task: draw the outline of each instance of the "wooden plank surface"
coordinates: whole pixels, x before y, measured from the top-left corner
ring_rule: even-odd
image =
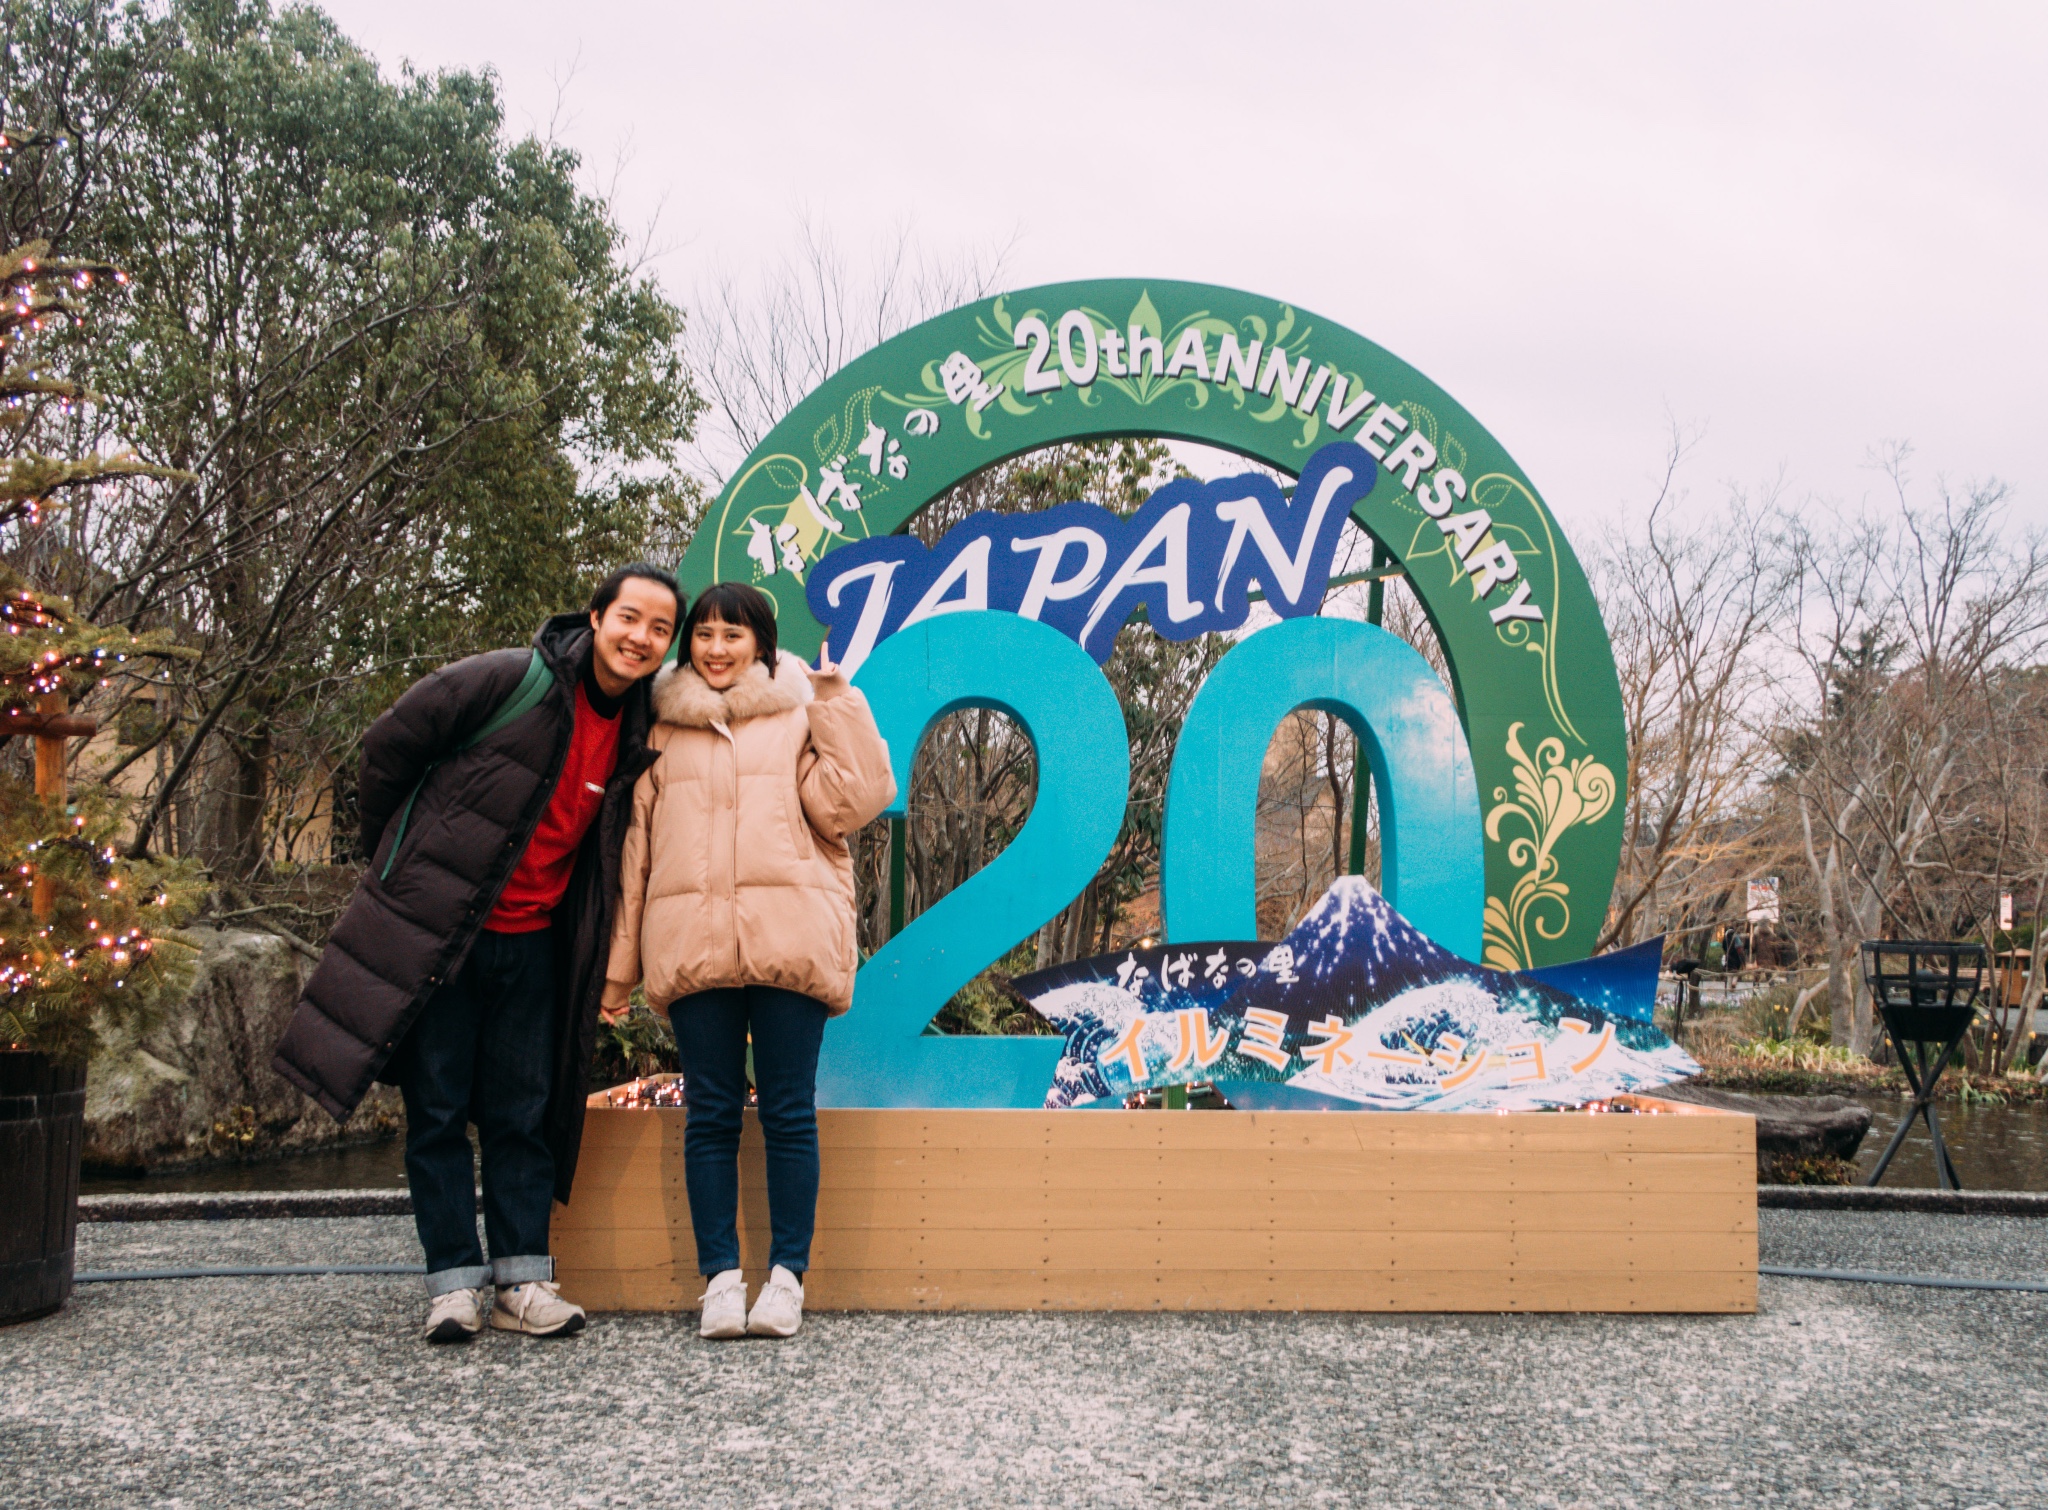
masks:
[[[909,1229],[943,1226],[992,1230],[1096,1230],[1107,1225],[1185,1230],[1408,1231],[1756,1231],[1754,1194],[1739,1191],[1686,1194],[1638,1192],[1362,1192],[1324,1189],[1251,1191],[1219,1190],[851,1190],[828,1183],[820,1192],[816,1221],[825,1228],[860,1224]],[[575,1205],[556,1212],[557,1230],[636,1228],[664,1230],[688,1208],[680,1171],[662,1186],[627,1184],[605,1191],[578,1189]],[[755,1186],[742,1191],[741,1225],[767,1225],[766,1191]]]
[[[1755,1238],[1747,1233],[1672,1233],[1212,1232],[1104,1230],[1028,1232],[862,1228],[818,1228],[813,1241],[813,1267],[820,1272],[895,1267],[1076,1274],[1098,1268],[1147,1271],[1241,1269],[1264,1273],[1285,1270],[1567,1271],[1592,1268],[1627,1273],[1657,1268],[1705,1269],[1755,1267]],[[554,1246],[559,1262],[645,1268],[684,1262],[694,1271],[694,1246],[687,1233],[644,1229],[592,1230],[564,1234]],[[765,1227],[741,1228],[742,1267],[764,1267],[769,1234]]]
[[[1234,1271],[1121,1272],[1101,1269],[1078,1275],[1021,1276],[1006,1271],[910,1270],[817,1271],[806,1281],[807,1307],[814,1310],[1289,1310],[1499,1312],[1503,1311],[1713,1313],[1755,1311],[1755,1276],[1720,1270],[1623,1275],[1597,1270],[1511,1274],[1459,1272],[1287,1272],[1265,1275]],[[664,1270],[608,1270],[565,1282],[564,1294],[593,1311],[669,1311],[694,1309],[703,1284],[697,1275]],[[750,1272],[749,1284],[757,1285],[765,1276]]]
[[[1407,1113],[1195,1112],[1183,1117],[1152,1112],[990,1110],[954,1111],[827,1109],[818,1112],[822,1144],[838,1152],[858,1149],[1071,1150],[1151,1150],[1168,1153],[1236,1149],[1348,1152],[1381,1150],[1582,1149],[1601,1151],[1719,1152],[1754,1143],[1752,1119],[1733,1115],[1679,1116],[1551,1114],[1471,1115]],[[679,1108],[633,1111],[599,1108],[587,1113],[584,1146],[657,1146],[681,1137],[685,1114]]]
[[[827,1149],[821,1157],[823,1179],[838,1188],[879,1190],[1034,1191],[1056,1188],[1105,1191],[1141,1189],[1251,1191],[1342,1189],[1358,1193],[1516,1191],[1598,1193],[1619,1190],[1676,1194],[1754,1191],[1754,1155],[1737,1152],[1660,1154],[1581,1151],[1338,1153],[1291,1156],[1273,1151],[1229,1149],[1173,1152],[1081,1149],[1042,1152],[940,1148],[921,1150]],[[647,1148],[625,1151],[614,1161],[599,1156],[622,1152],[585,1147],[585,1157],[608,1168],[606,1185],[659,1192],[675,1177],[681,1151]],[[742,1146],[742,1179],[761,1159]],[[585,1170],[578,1164],[579,1199]]]
[[[819,1113],[823,1176],[807,1300],[814,1309],[1355,1309],[1731,1311],[1755,1308],[1754,1124],[1748,1118],[1677,1107],[1669,1115],[931,1111],[830,1110]],[[593,1309],[691,1309],[700,1290],[682,1170],[683,1111],[590,1108],[573,1204],[556,1210],[554,1247],[565,1292]],[[759,1283],[768,1245],[763,1146],[750,1115],[741,1144],[741,1261]]]

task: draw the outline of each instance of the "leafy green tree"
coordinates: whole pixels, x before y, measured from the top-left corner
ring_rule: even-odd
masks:
[[[680,311],[634,268],[606,205],[575,187],[576,157],[544,141],[507,142],[494,81],[482,74],[387,77],[320,12],[225,0],[179,0],[134,51],[140,82],[102,158],[105,192],[92,196],[81,227],[136,279],[110,338],[82,352],[116,435],[149,462],[191,474],[172,489],[109,489],[78,511],[66,585],[91,618],[174,632],[197,655],[145,691],[159,716],[122,762],[154,774],[132,846],[200,854],[223,876],[256,877],[345,790],[359,732],[401,686],[440,659],[522,640],[542,613],[572,604],[596,573],[685,528],[696,497],[674,463],[700,405],[682,364]],[[61,46],[11,63],[54,94]],[[72,0],[79,27],[112,27],[115,6]]]

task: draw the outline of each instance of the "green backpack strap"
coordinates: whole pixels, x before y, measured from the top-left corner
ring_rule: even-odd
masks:
[[[456,750],[466,750],[507,727],[542,703],[554,680],[553,674],[539,649],[531,650],[529,662],[518,686],[487,722],[457,745]],[[398,819],[396,831],[379,880],[387,879],[403,842],[412,809],[427,779],[442,761],[430,764],[408,797]]]
[[[531,652],[529,662],[521,681],[510,697],[485,724],[458,745],[457,749],[466,749],[499,732],[541,703],[554,681],[553,673],[536,647]]]

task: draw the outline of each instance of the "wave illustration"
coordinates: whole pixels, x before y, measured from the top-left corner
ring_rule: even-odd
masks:
[[[1206,1079],[1258,1101],[1258,1086],[1289,1088],[1364,1109],[1486,1111],[1563,1106],[1663,1085],[1699,1073],[1699,1066],[1648,1021],[1655,977],[1650,945],[1544,972],[1509,973],[1474,965],[1440,948],[1400,916],[1366,880],[1348,876],[1335,882],[1301,923],[1279,944],[1242,941],[1164,946],[1122,952],[1020,977],[1014,984],[1067,1038],[1045,1105],[1079,1106],[1149,1088]],[[1559,989],[1545,975],[1571,980],[1584,994]]]

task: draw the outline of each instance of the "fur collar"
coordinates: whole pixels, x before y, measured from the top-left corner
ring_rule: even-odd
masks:
[[[662,723],[705,728],[785,711],[812,701],[812,688],[804,663],[792,653],[780,652],[772,679],[764,662],[754,662],[732,687],[722,694],[707,685],[685,658],[663,669],[655,678],[652,696],[656,715]]]

